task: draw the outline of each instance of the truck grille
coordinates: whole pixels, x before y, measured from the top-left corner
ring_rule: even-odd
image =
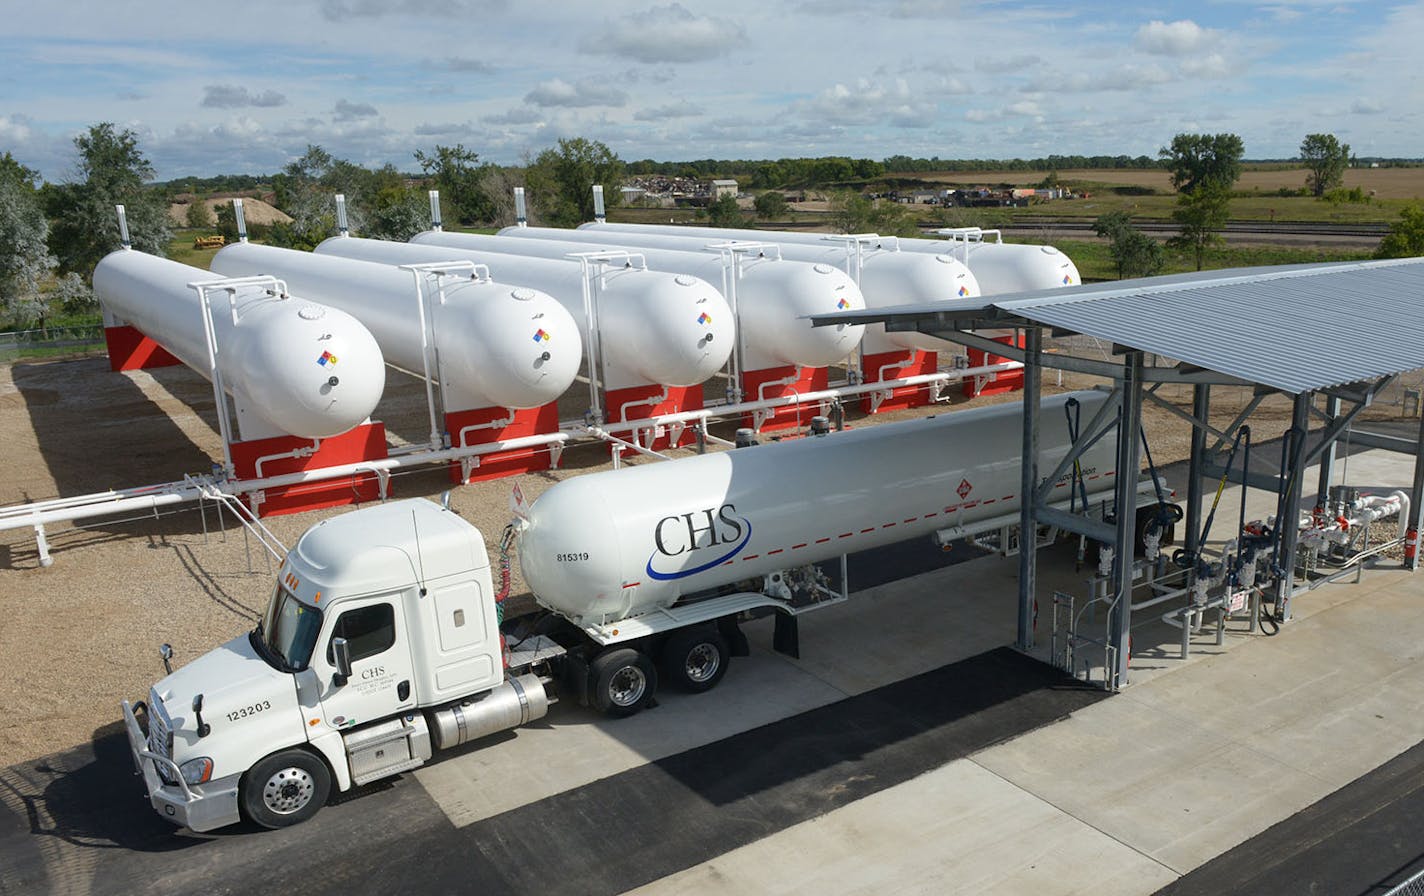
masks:
[[[171,760],[172,734],[171,721],[167,713],[162,700],[155,691],[150,691],[148,722],[148,737],[147,746],[149,751]],[[159,777],[167,784],[175,784],[163,764],[155,763]]]

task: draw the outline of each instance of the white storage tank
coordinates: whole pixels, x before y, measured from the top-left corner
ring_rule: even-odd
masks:
[[[949,255],[931,255],[871,247],[862,252],[859,284],[866,307],[877,308],[906,304],[959,303],[979,295],[977,281],[963,264]],[[632,248],[698,251],[709,244],[730,240],[774,243],[784,259],[825,264],[848,270],[847,249],[844,242],[818,241],[814,243],[783,242],[772,232],[647,225],[584,224],[572,234],[574,239]],[[867,333],[875,336],[865,350],[875,352],[898,349],[945,350],[947,343],[922,334],[906,332],[886,332],[880,323],[867,327]],[[512,227],[501,230],[499,236],[529,239],[569,239],[570,231],[551,228]]]
[[[1017,403],[972,409],[938,416],[580,476],[556,484],[534,502],[518,546],[521,570],[537,601],[581,624],[607,623],[670,607],[681,597],[833,557],[960,526],[1017,523],[1021,492],[1022,405]],[[1079,400],[1083,419],[1091,418],[1107,398],[1102,392],[1082,392],[1045,399],[1040,415],[1040,470],[1051,471],[1071,445],[1063,406],[1070,397]],[[1092,498],[1112,490],[1115,449],[1112,439],[1101,439],[1080,461]],[[1069,499],[1068,477],[1061,479],[1049,501]]]
[[[540,290],[467,275],[443,278],[445,299],[442,305],[432,282],[427,281],[423,294],[442,371],[430,371],[443,383],[446,408],[460,410],[491,406],[520,409],[537,407],[557,399],[573,383],[583,356],[576,322],[562,305]],[[378,341],[390,361],[414,373],[422,372],[421,326],[414,274],[387,265],[239,242],[216,253],[211,269],[235,277],[263,270],[284,279],[293,290],[343,310],[364,323]]]
[[[736,283],[740,339],[747,353],[742,366],[749,368],[781,366],[824,367],[846,359],[859,344],[865,326],[811,327],[809,315],[865,308],[861,291],[843,270],[824,263],[811,264],[780,259],[774,253],[745,258],[741,263],[742,278]],[[425,236],[425,243],[554,259],[564,259],[571,253],[604,251],[611,247],[598,242],[511,238],[460,233],[433,232]],[[650,268],[667,273],[690,274],[728,289],[723,255],[708,251],[695,252],[652,248],[628,248],[642,255]],[[578,231],[554,231],[576,239]]]
[[[341,310],[300,297],[275,296],[262,286],[237,287],[230,303],[226,292],[210,294],[218,370],[226,390],[235,398],[243,440],[286,434],[318,440],[344,433],[367,420],[382,395],[385,382],[384,357],[375,339],[359,321]],[[123,248],[104,257],[92,275],[96,297],[111,314],[137,329],[205,378],[211,376],[200,296],[187,284],[224,279],[212,272]]]
[[[650,384],[693,386],[711,378],[726,362],[732,350],[734,331],[731,312],[718,289],[697,278],[629,267],[610,269],[601,282],[599,308],[600,334],[609,389]],[[547,292],[566,307],[586,337],[587,320],[583,308],[583,271],[578,263],[464,250],[422,242],[423,233],[407,244],[347,237],[330,238],[315,249],[317,253],[395,265],[459,260],[485,264],[499,277]]]
[[[979,290],[976,295],[995,295],[1058,288],[1081,284],[1081,276],[1071,259],[1053,246],[986,242],[976,238],[968,241],[918,238],[888,238],[872,245],[884,248],[897,245],[901,251],[938,256],[947,254],[966,264],[976,280]],[[719,239],[757,239],[802,245],[823,245],[826,234],[783,231],[763,231],[729,228],[701,228],[681,226],[603,223],[583,226],[618,232],[647,232],[668,235],[706,234]],[[983,235],[971,228],[970,232],[977,236]]]

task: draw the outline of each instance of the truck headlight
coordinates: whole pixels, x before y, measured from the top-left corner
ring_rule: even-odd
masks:
[[[184,779],[189,784],[199,784],[207,782],[210,778],[213,768],[213,761],[207,757],[196,757],[181,764],[180,769]]]

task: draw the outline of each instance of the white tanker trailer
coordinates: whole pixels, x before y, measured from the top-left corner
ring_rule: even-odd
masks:
[[[189,284],[223,280],[207,271],[126,248],[103,257],[92,274],[95,296],[109,312],[140,331],[205,378],[213,379],[213,363],[225,389],[234,397],[242,439],[265,438],[285,434],[313,439],[327,438],[344,433],[368,419],[384,391],[385,375],[383,355],[375,339],[359,321],[341,310],[294,296],[274,294],[272,282],[239,286],[210,293],[212,335],[217,354],[211,360],[201,297]]]
[[[306,532],[282,564],[271,600],[259,627],[162,678],[139,705],[122,704],[133,756],[157,812],[200,832],[247,819],[269,828],[293,824],[313,815],[331,794],[422,765],[433,753],[541,718],[557,693],[617,716],[647,707],[661,679],[689,692],[708,691],[749,647],[738,626],[746,611],[774,612],[784,620],[840,599],[813,563],[916,536],[958,537],[1018,523],[1022,406],[1002,405],[577,477],[551,486],[517,522],[520,567],[544,613],[505,622],[481,533],[454,514],[420,498],[374,506],[325,520]],[[1063,403],[1075,397],[1091,417],[1106,398],[1099,392],[1048,399],[1042,412],[1040,468],[1052,469],[1070,446]],[[1103,439],[1080,459],[1091,508],[1111,499],[1114,445]],[[1072,489],[1065,476],[1049,500],[1066,507]]]
[[[648,384],[692,386],[709,379],[725,364],[733,348],[734,328],[730,309],[718,289],[697,278],[630,267],[609,269],[598,285],[598,331],[609,389]],[[421,243],[419,234],[411,244],[346,237],[330,238],[315,248],[317,254],[395,265],[415,264],[458,260],[487,265],[504,279],[549,293],[570,312],[586,340],[589,322],[583,305],[584,273],[578,263],[463,250]]]
[[[736,282],[738,337],[746,349],[743,368],[764,368],[776,366],[824,367],[847,358],[860,342],[865,326],[811,327],[809,315],[865,308],[860,289],[841,268],[822,263],[810,264],[764,255],[744,260],[740,266],[741,277]],[[514,240],[505,237],[435,231],[421,236],[424,244],[561,260],[572,253],[598,252],[621,247],[615,242],[581,240],[578,231],[558,230],[568,240],[542,239]],[[627,248],[643,256],[650,268],[663,272],[690,274],[712,283],[722,283],[726,292],[724,260],[720,253],[653,248]]]
[[[466,272],[460,278],[443,278],[443,303],[436,289],[426,287],[424,301],[441,370],[430,372],[441,381],[447,409],[460,410],[493,406],[518,409],[535,408],[557,399],[573,383],[583,356],[577,323],[565,308],[546,293],[523,286],[513,286]],[[425,366],[423,342],[425,336],[412,273],[381,264],[239,242],[219,251],[211,261],[212,270],[234,277],[264,272],[282,278],[292,290],[345,311],[364,323],[380,344],[388,360],[418,374]]]
[[[571,231],[554,228],[508,227],[501,230],[498,236],[528,239],[569,239],[634,248],[657,248],[697,252],[710,243],[725,241],[751,241],[774,244],[783,259],[826,264],[850,270],[853,250],[845,242],[815,239],[811,242],[783,241],[773,232],[650,225],[618,225],[590,223]],[[980,296],[980,285],[967,267],[947,252],[936,255],[903,252],[874,244],[859,251],[859,285],[867,308],[879,308],[907,304],[954,303]],[[899,349],[908,350],[943,351],[952,344],[927,335],[910,332],[886,332],[882,323],[868,326],[868,352],[877,353]]]

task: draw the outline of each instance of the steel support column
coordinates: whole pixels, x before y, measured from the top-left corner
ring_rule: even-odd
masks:
[[[1280,623],[1291,619],[1291,598],[1294,587],[1299,531],[1300,500],[1303,490],[1305,468],[1303,443],[1309,431],[1310,411],[1313,393],[1295,395],[1291,430],[1300,441],[1300,449],[1294,452],[1295,456],[1286,460],[1290,468],[1281,470],[1283,492],[1279,499],[1276,527],[1280,534],[1279,551],[1277,559],[1281,574],[1277,582],[1276,601],[1277,612]]]
[[[1114,512],[1116,528],[1111,583],[1113,602],[1109,625],[1109,639],[1115,653],[1115,668],[1109,671],[1109,688],[1115,689],[1128,683],[1127,673],[1130,659],[1131,600],[1135,524],[1136,488],[1141,461],[1140,423],[1143,396],[1143,352],[1131,351],[1125,355],[1122,367],[1121,403],[1119,413]]]
[[[1019,600],[1016,647],[1024,652],[1034,647],[1034,606],[1036,598],[1036,560],[1037,538],[1036,497],[1039,479],[1039,425],[1041,382],[1041,330],[1037,327],[1026,329],[1023,368],[1023,407],[1020,528],[1019,541]]]
[[[1205,452],[1207,435],[1206,428],[1199,426],[1193,426],[1191,437],[1185,516],[1184,548],[1188,557],[1195,557],[1201,548],[1199,543],[1202,515]],[[1210,399],[1210,385],[1200,384],[1193,388],[1193,417],[1203,424],[1209,423]]]
[[[1337,456],[1338,439],[1331,439],[1322,448],[1319,460],[1319,472],[1315,507],[1325,507],[1333,480],[1333,470]],[[1326,398],[1324,428],[1327,434],[1340,415],[1341,401],[1338,397],[1331,395]]]
[[[1417,532],[1424,527],[1424,409],[1421,409],[1421,420],[1419,433],[1418,450],[1416,454],[1414,475],[1410,493],[1410,514],[1409,529],[1417,536]],[[1406,562],[1406,568],[1412,571],[1419,568],[1420,559],[1417,549],[1414,558]]]

